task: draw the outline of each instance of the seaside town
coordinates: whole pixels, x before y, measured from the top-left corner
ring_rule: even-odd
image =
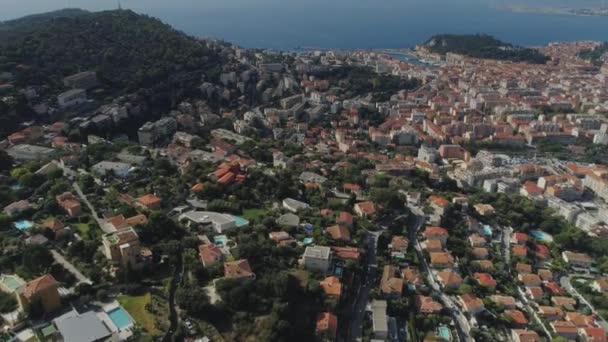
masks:
[[[580,57],[580,52],[601,46],[594,42],[553,43],[537,50],[549,59],[544,64],[475,58],[455,53],[437,54],[423,44],[412,50],[312,50],[291,52],[245,49],[221,41],[196,41],[223,59],[220,67],[206,72],[170,74],[171,89],[120,92],[107,88],[108,75],[87,69],[53,80],[52,85],[36,83],[30,65],[10,63],[0,54],[0,107],[31,108],[32,117],[4,121],[0,155],[0,318],[0,341],[462,341],[564,341],[603,342],[608,337],[608,63],[602,66]],[[161,104],[149,101],[153,91],[170,93],[169,110],[152,115]]]

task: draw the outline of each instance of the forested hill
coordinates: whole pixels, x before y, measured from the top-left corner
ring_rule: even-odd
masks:
[[[608,53],[608,42],[605,42],[600,45],[592,49],[587,49],[583,50],[578,54],[581,58],[589,60],[595,64],[599,66],[603,64],[606,59],[608,59],[606,56]]]
[[[465,55],[470,57],[518,62],[525,62],[537,64],[543,64],[547,62],[549,58],[538,51],[534,49],[520,47],[507,43],[501,41],[491,36],[479,34],[475,35],[463,35],[443,34],[434,36],[425,42],[422,46],[431,52],[440,54],[453,53]]]
[[[108,86],[133,89],[146,88],[167,80],[169,76],[177,73],[204,69],[217,62],[218,56],[196,39],[174,29],[157,19],[125,10],[118,10],[92,13],[76,10],[66,11],[28,17],[0,24],[0,73],[5,71],[14,73],[16,77],[16,85],[55,85],[59,86],[63,77],[83,70],[95,70],[103,83]],[[23,29],[29,23],[29,29]]]

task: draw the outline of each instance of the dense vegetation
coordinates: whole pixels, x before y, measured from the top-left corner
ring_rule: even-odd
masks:
[[[602,58],[604,55],[608,53],[608,42],[605,42],[595,48],[582,50],[579,54],[580,57],[584,59],[590,60],[592,62],[597,65],[601,65],[603,63]]]
[[[444,34],[434,36],[424,43],[423,46],[432,52],[441,54],[452,53],[460,54],[476,58],[480,58],[511,61],[516,62],[525,62],[537,64],[543,64],[547,62],[549,58],[541,53],[534,49],[520,47],[507,43],[501,41],[491,36],[482,34],[472,35],[462,35]]]
[[[409,90],[417,88],[422,83],[417,79],[406,79],[396,76],[379,74],[370,68],[366,67],[361,67],[349,66],[332,70],[326,77],[333,83],[339,83],[341,87],[348,90],[347,96],[351,97],[371,94],[374,101],[386,101],[390,99],[390,96],[395,94],[401,90]]]
[[[217,59],[216,55],[197,40],[173,29],[169,26],[156,19],[129,11],[119,10],[68,16],[53,16],[49,19],[39,21],[29,29],[22,29],[24,22],[33,21],[31,17],[2,26],[9,29],[0,38],[10,36],[10,39],[0,39],[0,71],[15,72],[17,85],[37,84],[42,85],[56,85],[66,76],[84,70],[95,70],[103,83],[115,87],[126,87],[132,89],[147,88],[158,82],[163,82],[176,73],[201,70]]]

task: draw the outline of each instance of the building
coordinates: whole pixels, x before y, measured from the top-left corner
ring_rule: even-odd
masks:
[[[388,297],[392,297],[396,298],[400,298],[403,290],[404,280],[400,277],[401,273],[399,269],[392,265],[385,265],[383,269],[380,285],[380,290],[382,294]]]
[[[374,338],[383,340],[387,338],[389,333],[388,321],[388,317],[386,313],[387,306],[387,302],[384,300],[373,300],[371,304],[372,318],[372,330]]]
[[[128,226],[113,233],[105,235],[102,238],[103,251],[106,258],[119,264],[124,267],[130,266],[136,268],[140,265],[139,259],[140,253],[140,244],[139,237],[133,228]]]
[[[67,214],[71,217],[75,217],[79,216],[82,212],[81,204],[76,196],[69,192],[64,193],[56,196],[56,200],[59,206],[65,210]]]
[[[57,101],[60,107],[63,108],[71,107],[76,105],[81,104],[87,101],[86,95],[86,91],[83,89],[72,89],[57,95]]]
[[[7,153],[16,160],[22,161],[43,160],[47,160],[53,158],[57,152],[55,149],[40,146],[24,144],[19,144],[6,149]]]
[[[374,203],[370,201],[365,201],[367,202],[362,202],[354,204],[354,210],[357,215],[361,217],[369,217],[373,216],[376,212],[375,204]]]
[[[294,213],[296,213],[300,211],[305,210],[310,208],[310,205],[304,202],[289,198],[285,198],[282,202],[284,208]]]
[[[593,260],[590,256],[585,253],[577,253],[569,251],[562,252],[562,257],[565,262],[572,266],[587,268],[591,266],[593,262]]]
[[[539,335],[534,331],[530,330],[516,329],[512,329],[511,332],[511,338],[513,342],[540,342],[541,340]]]
[[[3,212],[7,215],[12,217],[13,216],[17,215],[25,211],[32,209],[33,207],[29,202],[28,200],[21,200],[12,203],[3,208]]]
[[[159,210],[161,207],[161,199],[158,197],[152,194],[147,194],[136,199],[136,204],[144,209],[153,210]]]
[[[329,312],[322,312],[317,316],[317,320],[316,325],[315,334],[321,338],[326,338],[330,341],[335,341],[337,336],[338,322],[337,316]]]
[[[419,313],[428,314],[432,314],[440,312],[444,308],[440,303],[436,302],[433,298],[429,296],[417,295],[415,301],[416,299],[416,308]]]
[[[58,289],[58,283],[51,274],[46,274],[29,282],[28,282],[17,291],[17,300],[21,311],[28,312],[34,309],[42,313],[47,314],[55,312],[61,308],[61,301]]]
[[[319,271],[325,273],[329,270],[331,263],[331,251],[330,247],[320,246],[310,246],[306,248],[303,256],[304,266],[307,270]]]
[[[108,327],[96,312],[92,311],[88,311],[83,313],[79,313],[74,309],[53,320],[53,324],[61,336],[61,340],[65,342],[92,342],[105,341],[111,337],[112,333]]]
[[[63,79],[64,86],[70,88],[77,89],[81,89],[88,90],[97,87],[99,84],[96,73],[95,71],[85,71],[72,75],[68,76]]]
[[[203,211],[191,211],[181,214],[178,218],[179,222],[185,223],[188,227],[192,227],[194,225],[199,225],[201,229],[212,229],[219,234],[222,234],[230,230],[247,227],[250,222],[240,217],[239,217],[228,214],[224,214],[215,212]]]
[[[240,260],[238,260],[224,263],[224,278],[237,280],[242,281],[255,280],[255,272],[254,274],[248,262],[245,258]]]
[[[342,285],[338,277],[333,276],[329,276],[319,283],[326,297],[338,299],[341,297]]]
[[[213,244],[205,244],[199,246],[199,257],[204,267],[209,267],[215,264],[224,260],[224,255],[221,250],[217,245]]]
[[[132,169],[131,165],[126,163],[118,162],[102,161],[92,166],[91,171],[100,176],[107,176],[112,175],[121,178],[125,178],[129,176]]]

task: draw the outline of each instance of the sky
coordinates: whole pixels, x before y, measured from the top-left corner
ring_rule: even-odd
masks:
[[[418,2],[457,3],[476,3],[493,6],[521,5],[532,6],[569,6],[574,7],[597,6],[608,3],[608,0],[121,0],[123,7],[133,9],[139,12],[150,12],[154,13],[164,9],[179,10],[195,9],[199,10],[223,8],[244,8],[248,7],[255,8],[266,7],[270,9],[275,8],[281,8],[292,9],[300,7],[311,7],[318,6],[321,11],[325,7],[349,7],[398,8],[411,7]],[[81,8],[95,11],[116,8],[118,0],[0,0],[0,20],[14,19],[26,15],[64,8]]]

